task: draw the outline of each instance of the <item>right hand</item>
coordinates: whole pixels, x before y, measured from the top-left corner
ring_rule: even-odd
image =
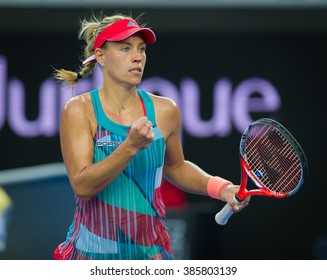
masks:
[[[149,121],[147,117],[144,116],[133,123],[131,130],[130,128],[128,139],[130,142],[136,149],[141,150],[146,148],[151,145],[154,139],[153,128],[152,129],[153,124]]]

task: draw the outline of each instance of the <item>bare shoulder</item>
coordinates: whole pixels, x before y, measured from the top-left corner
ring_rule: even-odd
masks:
[[[91,102],[90,93],[86,93],[70,98],[65,104],[63,111],[74,113],[76,113],[82,110],[86,110],[91,104]]]
[[[169,98],[150,94],[154,104],[157,124],[161,131],[166,141],[172,134],[179,134],[181,127],[182,117],[179,109],[175,101]]]
[[[91,97],[89,92],[87,92],[77,96],[73,97],[67,101],[62,111],[62,121],[68,121],[76,124],[82,122],[86,122],[90,124],[92,128],[92,132],[96,126],[96,118],[95,116],[93,107]]]
[[[157,114],[163,114],[167,117],[170,116],[175,117],[179,115],[180,114],[179,109],[176,103],[173,99],[166,97],[156,95],[149,93],[150,96],[153,101],[155,108]]]

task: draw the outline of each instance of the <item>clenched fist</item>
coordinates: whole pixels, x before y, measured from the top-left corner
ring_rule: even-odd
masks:
[[[144,116],[133,123],[131,130],[130,128],[128,139],[134,147],[140,150],[144,149],[151,145],[154,139],[153,129],[153,125],[152,124],[148,119],[148,118]]]

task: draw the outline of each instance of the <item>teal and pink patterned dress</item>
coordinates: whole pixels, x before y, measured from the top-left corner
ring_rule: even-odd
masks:
[[[164,162],[165,142],[160,131],[156,125],[153,129],[155,138],[152,144],[147,148],[138,152],[119,176],[101,192],[87,202],[80,200],[75,194],[76,206],[73,222],[70,227],[65,241],[58,246],[55,251],[55,259],[91,259],[95,260],[102,259],[136,260],[155,259],[173,259],[170,244],[170,238],[165,226],[165,207],[160,190]],[[123,126],[112,121],[105,115],[100,102],[98,90],[94,90],[90,92],[98,125],[94,141],[94,162],[99,162],[112,153],[120,144],[126,140],[130,126]],[[156,122],[153,102],[148,93],[138,89],[138,93],[142,102],[145,115],[155,126]]]

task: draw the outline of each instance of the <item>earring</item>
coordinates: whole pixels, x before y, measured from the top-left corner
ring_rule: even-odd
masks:
[[[100,63],[101,68],[104,68],[106,66],[102,63]]]

